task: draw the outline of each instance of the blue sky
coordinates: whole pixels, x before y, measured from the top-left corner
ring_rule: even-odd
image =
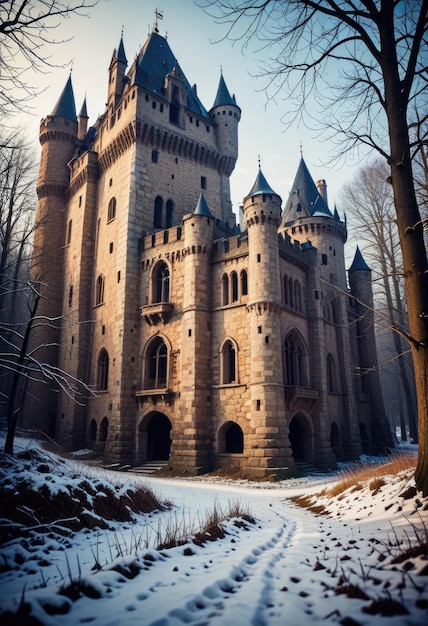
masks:
[[[265,79],[255,77],[259,69],[257,59],[250,51],[243,53],[240,43],[235,44],[223,39],[226,31],[224,25],[218,24],[191,0],[99,0],[98,5],[89,11],[89,17],[75,16],[62,22],[54,34],[59,44],[48,48],[53,64],[66,66],[51,69],[48,73],[36,77],[38,87],[44,92],[34,101],[33,117],[26,119],[29,134],[37,142],[39,120],[51,112],[68,77],[71,67],[77,110],[86,94],[90,125],[104,111],[107,91],[108,69],[113,50],[118,45],[122,31],[129,66],[153,27],[156,8],[163,13],[163,19],[159,21],[159,33],[167,38],[171,48],[191,84],[196,83],[199,97],[208,110],[212,105],[216,94],[221,69],[230,92],[234,94],[243,112],[239,130],[239,159],[231,180],[232,202],[235,210],[251,188],[257,173],[259,155],[262,169],[271,187],[286,201],[299,163],[301,145],[306,163],[314,179],[325,178],[327,182],[330,209],[336,202],[340,215],[339,191],[342,185],[352,177],[355,166],[329,167],[321,163],[328,158],[331,147],[303,126],[286,130],[281,119],[287,111],[286,99],[268,100],[264,91]]]

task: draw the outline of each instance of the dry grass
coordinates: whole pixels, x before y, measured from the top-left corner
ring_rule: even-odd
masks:
[[[365,465],[354,467],[343,472],[342,478],[332,487],[326,493],[327,497],[331,498],[336,497],[351,488],[355,490],[359,490],[363,488],[363,483],[368,483],[371,491],[376,492],[385,484],[384,476],[395,475],[403,473],[410,479],[416,468],[416,457],[409,454],[396,454],[387,462],[381,465]]]

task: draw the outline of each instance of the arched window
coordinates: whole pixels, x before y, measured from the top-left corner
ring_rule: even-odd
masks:
[[[307,375],[306,354],[303,344],[297,332],[291,331],[286,338],[284,345],[285,367],[285,381],[286,385],[306,387],[308,383]]]
[[[294,285],[294,305],[297,310],[301,311],[302,309],[302,303],[301,288],[300,284],[298,280],[295,280]]]
[[[237,274],[234,270],[231,274],[231,280],[232,298],[232,302],[236,302],[238,299],[238,276]]]
[[[93,418],[89,424],[88,433],[88,438],[90,443],[94,443],[96,442],[97,432],[97,426],[96,422]]]
[[[72,220],[69,220],[68,224],[67,233],[67,244],[68,246],[71,242],[72,234]]]
[[[98,361],[98,390],[104,391],[108,389],[109,360],[108,352],[104,349],[102,349],[99,356]]]
[[[145,388],[150,389],[165,389],[167,386],[168,358],[168,353],[167,346],[161,338],[157,338],[148,346],[146,361],[145,384]]]
[[[161,196],[157,196],[155,199],[154,206],[154,228],[159,228],[159,229],[163,228],[163,219],[162,221],[163,213],[163,201]]]
[[[244,296],[248,294],[248,277],[247,272],[246,270],[242,270],[240,274],[241,284],[241,295]]]
[[[237,352],[236,345],[230,340],[224,341],[221,351],[221,378],[222,384],[228,384],[237,383]]]
[[[327,357],[327,361],[326,365],[327,369],[327,388],[329,393],[337,393],[337,384],[336,369],[335,362],[333,357],[330,353]]]
[[[172,92],[170,107],[170,114],[169,118],[171,123],[177,124],[179,123],[180,111],[179,93],[178,88],[174,85]]]
[[[104,417],[101,421],[100,425],[99,434],[99,438],[100,442],[104,442],[107,440],[108,428],[108,421],[107,417]]]
[[[100,274],[97,279],[96,283],[95,304],[96,305],[102,304],[104,301],[104,275]]]
[[[169,302],[170,294],[170,275],[168,265],[164,262],[159,262],[155,267],[152,276],[152,284],[153,292],[152,290],[153,303]]]
[[[174,223],[174,206],[173,201],[169,199],[166,203],[166,222],[165,227],[168,228],[172,227]]]
[[[288,283],[288,277],[286,273],[283,278],[283,292],[284,304],[288,305],[289,303],[288,288],[289,290]]]
[[[223,306],[228,304],[229,302],[229,279],[227,274],[225,273],[222,278],[222,304]]]
[[[289,300],[288,304],[292,307],[294,307],[294,290],[293,279],[291,278],[289,278],[288,285],[289,288],[288,289]]]
[[[109,221],[113,220],[116,216],[116,198],[112,197],[109,202],[108,207],[108,212],[107,221]]]

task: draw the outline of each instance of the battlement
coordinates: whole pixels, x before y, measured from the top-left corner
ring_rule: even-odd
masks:
[[[244,234],[240,234],[226,238],[223,238],[215,240],[213,246],[213,261],[227,260],[242,255],[248,254],[248,237],[246,233]]]

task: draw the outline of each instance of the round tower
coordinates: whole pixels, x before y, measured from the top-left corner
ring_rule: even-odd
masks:
[[[214,232],[215,219],[208,207],[202,192],[194,212],[184,217],[184,245],[183,274],[184,278],[182,324],[182,337],[180,355],[180,377],[181,383],[179,416],[174,425],[170,463],[173,468],[192,468],[193,473],[198,474],[211,469],[212,461],[212,433],[210,389],[211,383],[211,336],[210,321],[211,299],[211,249]]]
[[[359,369],[361,376],[362,389],[369,397],[372,410],[372,417],[371,424],[366,423],[367,430],[371,435],[372,443],[378,451],[384,453],[386,448],[394,447],[388,419],[386,417],[379,376],[374,325],[373,291],[372,289],[371,270],[364,259],[358,246],[357,247],[353,262],[348,270],[349,282],[352,293],[357,300],[356,306],[357,314],[357,327],[359,362]]]
[[[249,257],[248,261],[249,279],[248,303],[251,361],[250,384],[251,406],[250,417],[252,428],[248,449],[254,454],[248,460],[248,471],[250,475],[262,477],[272,474],[280,476],[294,471],[295,467],[291,451],[286,424],[284,389],[281,328],[280,317],[282,309],[278,235],[278,229],[281,217],[281,197],[270,188],[260,169],[255,182],[244,202],[244,217],[248,233]],[[264,449],[262,456],[258,456],[258,448]]]
[[[33,347],[45,346],[37,351],[37,359],[57,367],[59,352],[59,334],[61,322],[63,294],[63,250],[72,237],[72,220],[68,218],[67,205],[67,193],[70,177],[69,162],[75,153],[78,128],[73,90],[70,76],[52,113],[41,121],[40,130],[41,155],[37,185],[38,205],[37,209],[32,262],[32,278],[38,283],[42,296],[37,314],[56,321],[40,325],[33,334],[32,341]],[[35,384],[31,393],[40,399],[35,416],[28,413],[26,421],[53,435],[56,413],[55,396],[48,385]]]
[[[209,113],[215,124],[215,129],[217,142],[217,146],[221,156],[219,167],[219,171],[222,183],[222,219],[231,226],[235,224],[236,219],[233,213],[230,197],[230,184],[229,179],[235,167],[238,156],[238,126],[241,116],[241,110],[236,103],[235,97],[230,95],[222,74],[221,73],[218,89],[214,103]]]

